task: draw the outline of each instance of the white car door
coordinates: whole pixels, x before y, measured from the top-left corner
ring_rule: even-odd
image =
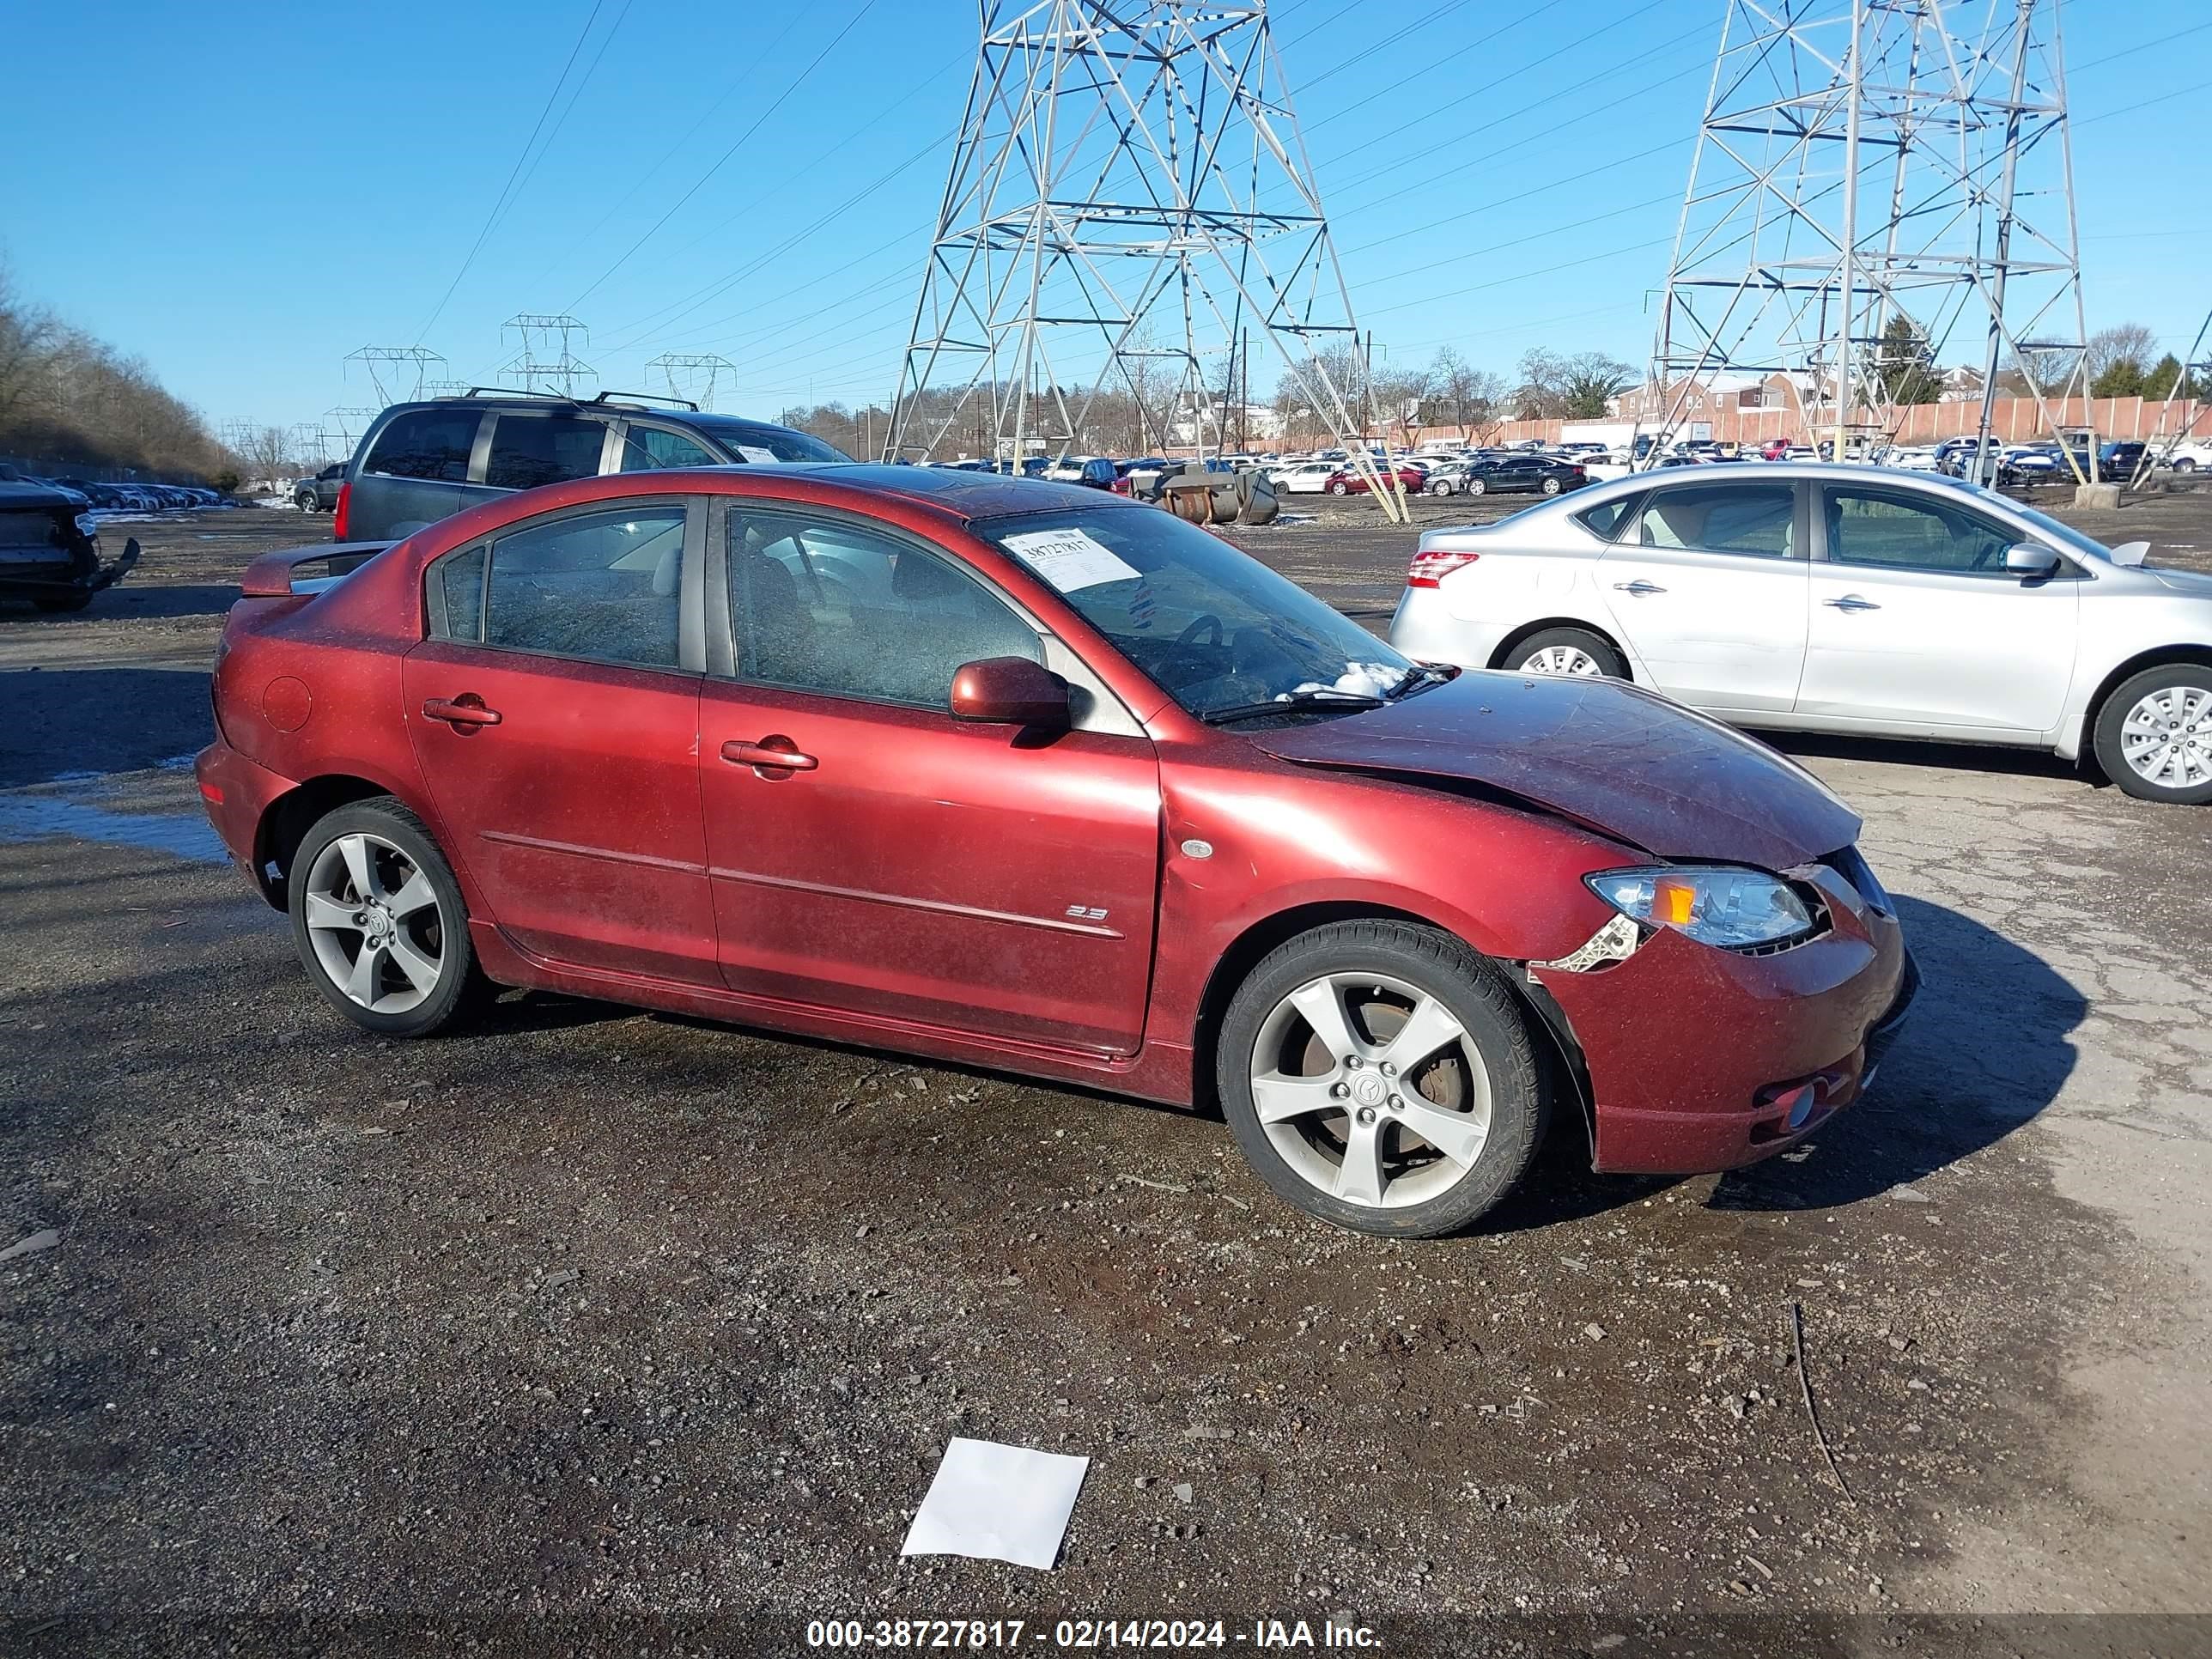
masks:
[[[1936,492],[1866,483],[1820,484],[1819,554],[1811,568],[1810,629],[1798,713],[1823,725],[1913,734],[1955,730],[1962,735],[2037,742],[2057,725],[2075,669],[2081,574],[2063,558],[2055,577],[2026,580],[2005,569],[2005,549],[2021,538],[2008,526]]]
[[[1749,470],[1730,469],[1722,479],[1658,486],[1633,509],[1596,571],[1601,596],[1651,684],[1679,701],[1717,711],[1787,713],[1796,697],[1807,636],[1806,530],[1798,487],[1790,480],[1764,481]]]

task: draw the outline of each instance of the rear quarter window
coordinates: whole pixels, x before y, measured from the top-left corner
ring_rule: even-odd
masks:
[[[1598,503],[1574,515],[1576,520],[1603,540],[1613,541],[1631,511],[1641,498],[1639,495],[1632,493],[1609,501]]]
[[[599,474],[607,427],[600,422],[567,416],[502,413],[495,417],[485,483],[498,489],[524,489]]]
[[[409,411],[392,419],[378,436],[363,471],[392,477],[453,483],[465,483],[471,453],[481,420],[480,412],[472,409],[430,409]]]

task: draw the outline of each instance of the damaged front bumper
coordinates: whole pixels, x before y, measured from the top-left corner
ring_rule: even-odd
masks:
[[[94,595],[121,581],[139,562],[142,549],[135,538],[127,539],[122,555],[112,561],[100,561],[96,541],[88,538],[61,557],[54,547],[0,547],[0,598],[26,599],[52,604],[75,605],[88,602]]]
[[[1759,955],[1706,946],[1669,927],[1630,941],[1611,925],[1571,957],[1529,966],[1529,976],[1557,1005],[1587,1070],[1595,1125],[1595,1168],[1612,1172],[1689,1174],[1736,1167],[1762,1159],[1803,1139],[1863,1094],[1901,1026],[1918,980],[1896,918],[1825,865],[1790,873],[1820,888],[1826,902],[1828,927],[1806,943]]]

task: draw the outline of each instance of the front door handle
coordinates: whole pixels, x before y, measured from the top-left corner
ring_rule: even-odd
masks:
[[[501,723],[501,714],[484,705],[481,698],[471,692],[453,699],[434,698],[426,700],[422,705],[422,714],[426,719],[447,723],[458,729],[496,726]]]
[[[799,751],[789,738],[773,735],[758,742],[729,741],[721,744],[721,757],[731,763],[787,771],[811,771],[817,769],[818,762],[815,757]]]
[[[1822,602],[1830,607],[1850,612],[1875,610],[1881,608],[1877,603],[1867,600],[1856,593],[1850,593]]]
[[[1666,592],[1666,587],[1644,580],[1639,579],[1633,581],[1613,584],[1616,590],[1639,596]]]

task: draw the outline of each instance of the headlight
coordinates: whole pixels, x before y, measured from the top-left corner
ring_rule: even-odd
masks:
[[[1771,944],[1810,932],[1814,922],[1804,902],[1786,881],[1759,870],[1733,866],[1668,866],[1603,872],[1585,877],[1587,885],[1621,913],[1646,926],[1669,926],[1702,942],[1727,949]]]
[[[80,533],[88,538],[96,538],[99,532],[99,522],[88,513],[76,515],[74,520],[76,527]]]

